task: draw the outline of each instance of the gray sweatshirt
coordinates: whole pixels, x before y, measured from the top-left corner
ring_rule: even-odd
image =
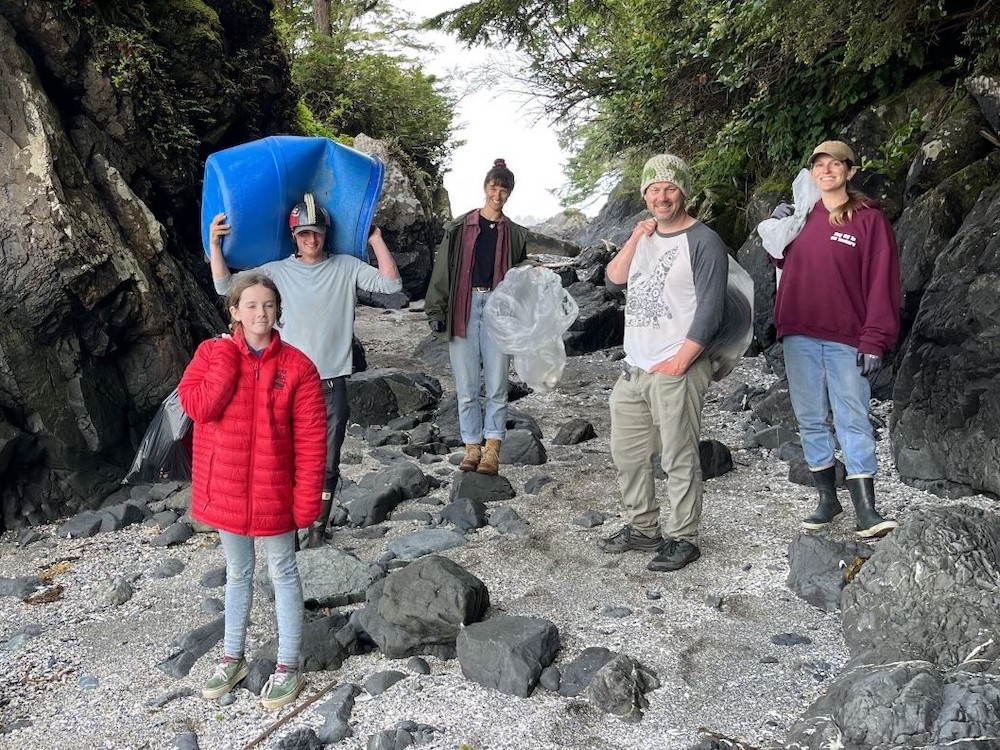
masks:
[[[293,256],[265,264],[253,270],[269,275],[278,287],[282,300],[281,335],[283,340],[304,352],[315,364],[322,380],[352,373],[352,342],[357,290],[382,293],[393,293],[402,290],[402,280],[383,278],[376,268],[352,256],[335,254],[316,264],[305,264]],[[227,294],[235,278],[231,275],[215,282],[216,291],[221,295]]]

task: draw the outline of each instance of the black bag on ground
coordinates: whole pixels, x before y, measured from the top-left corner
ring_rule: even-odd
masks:
[[[156,412],[141,442],[131,466],[122,483],[127,484],[149,483],[170,480],[191,480],[191,461],[192,421],[183,410],[176,388],[166,398]]]

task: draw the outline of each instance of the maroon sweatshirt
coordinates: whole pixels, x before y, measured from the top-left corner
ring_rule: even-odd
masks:
[[[899,332],[900,277],[897,245],[891,224],[879,209],[871,206],[854,211],[853,219],[840,226],[830,225],[828,212],[820,199],[810,213],[802,231],[786,248],[784,259],[774,261],[782,270],[776,298],[774,317],[778,337],[802,335],[854,346],[862,353],[882,356],[895,342]]]

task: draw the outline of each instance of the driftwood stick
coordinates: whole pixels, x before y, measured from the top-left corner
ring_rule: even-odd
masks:
[[[241,750],[250,750],[256,746],[278,729],[304,710],[306,708],[331,691],[338,683],[335,679],[315,693],[286,715],[263,731],[251,741],[243,746]]]

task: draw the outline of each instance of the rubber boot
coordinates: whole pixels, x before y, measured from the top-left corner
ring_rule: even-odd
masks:
[[[482,446],[478,444],[467,444],[465,447],[465,454],[462,461],[459,466],[460,471],[472,472],[477,471],[482,455]]]
[[[836,486],[836,470],[835,465],[827,468],[811,472],[814,484],[819,494],[819,501],[814,511],[802,521],[801,528],[808,530],[817,530],[821,529],[839,517],[843,513],[843,508],[837,497]]]
[[[321,496],[321,506],[320,513],[316,520],[311,524],[308,530],[305,547],[310,549],[321,547],[325,542],[325,534],[331,512],[333,500],[333,493],[330,491],[324,491]]]
[[[880,538],[899,526],[896,521],[889,519],[884,519],[875,510],[874,480],[870,477],[847,478],[847,483],[855,510],[857,520],[856,535],[860,538],[865,539]]]
[[[499,455],[501,447],[501,441],[497,439],[487,439],[485,448],[477,469],[477,473],[488,475],[497,475],[499,468]]]

